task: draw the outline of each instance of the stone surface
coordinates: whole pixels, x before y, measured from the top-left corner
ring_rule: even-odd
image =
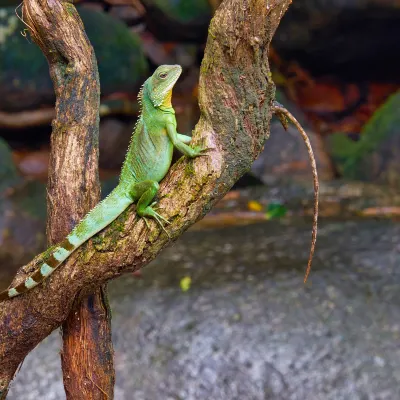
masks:
[[[297,0],[292,3],[277,30],[272,43],[273,48],[287,61],[295,60],[315,77],[321,75],[341,76],[343,80],[349,80],[357,82],[379,81],[400,82],[398,71],[400,61],[397,55],[400,49],[398,38],[400,33],[400,26],[398,22],[400,15],[400,3],[396,0]]]
[[[40,50],[30,39],[21,35],[25,27],[18,19],[15,13],[14,7],[0,8],[0,111],[18,111],[37,108],[42,105],[54,105],[54,91],[49,75],[47,62]],[[117,92],[123,92],[135,96],[143,80],[147,75],[147,65],[141,45],[139,37],[130,31],[128,27],[123,23],[105,13],[91,10],[80,7],[78,10],[84,23],[87,34],[94,48],[98,62],[101,84],[101,92],[104,97]]]
[[[307,180],[312,184],[312,175],[311,166],[306,146],[300,134],[293,124],[289,123],[287,132],[286,132],[278,118],[273,118],[271,123],[270,136],[264,145],[264,149],[258,158],[253,164],[251,172],[262,181],[267,184],[274,184],[277,182],[299,180]],[[308,135],[312,146],[317,165],[319,178],[322,180],[330,180],[334,177],[334,173],[331,162],[323,141],[320,136],[313,131],[306,119],[303,112],[291,101],[287,97],[282,91],[277,90],[276,95],[276,100],[283,105],[294,115]]]
[[[126,155],[127,149],[129,145],[134,124],[131,120],[128,124],[113,118],[102,119],[100,124],[99,145],[99,163],[101,168],[112,169],[120,169]]]
[[[286,226],[275,223],[213,231],[188,233],[143,271],[143,279],[124,277],[110,285],[117,378],[115,400],[146,399],[224,400],[229,399],[254,400],[333,400],[396,399],[400,397],[400,311],[399,304],[400,226],[390,221],[334,221],[321,223],[316,256],[309,283],[305,287],[302,281],[309,247],[310,231],[309,222]],[[56,332],[29,355],[14,382],[9,395],[9,400],[64,399],[59,362],[59,336]],[[191,288],[182,293],[179,283],[182,277],[191,277]]]
[[[307,150],[303,140],[300,134],[294,126],[290,125],[286,132],[279,121],[274,121],[271,125],[271,132],[269,138],[264,145],[264,149],[258,158],[253,164],[252,169],[253,174],[266,184],[270,184],[279,181],[288,181],[298,179],[312,181],[312,175],[311,166]],[[332,179],[334,175],[330,161],[323,142],[320,137],[311,130],[307,129],[307,133],[311,142],[316,160],[319,177],[322,180]]]

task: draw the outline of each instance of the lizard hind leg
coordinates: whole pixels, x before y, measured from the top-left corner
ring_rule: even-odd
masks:
[[[133,199],[137,200],[137,214],[144,219],[147,225],[146,217],[154,219],[167,234],[169,237],[169,235],[165,228],[163,223],[170,224],[168,220],[158,213],[153,208],[154,204],[153,200],[157,193],[159,189],[159,184],[155,181],[148,180],[143,182],[135,183],[130,190],[130,194]]]

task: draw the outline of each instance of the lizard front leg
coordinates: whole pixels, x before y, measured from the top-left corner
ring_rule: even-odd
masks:
[[[175,127],[173,123],[167,123],[166,127],[168,135],[174,147],[176,147],[181,153],[190,158],[193,158],[204,155],[204,152],[209,149],[203,148],[199,146],[191,147],[186,144],[190,142],[191,138],[189,136],[178,134]]]
[[[184,143],[186,144],[190,144],[190,143],[192,139],[192,137],[185,135],[177,133],[178,140],[179,140]]]

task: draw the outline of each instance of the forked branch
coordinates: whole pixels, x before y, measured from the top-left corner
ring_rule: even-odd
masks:
[[[200,157],[194,160],[182,158],[172,167],[160,186],[159,207],[162,214],[172,222],[168,229],[172,239],[176,239],[191,225],[206,214],[211,208],[251,166],[268,137],[275,93],[275,86],[269,79],[268,50],[273,35],[291,0],[225,0],[215,14],[209,28],[209,35],[201,70],[199,89],[201,116],[193,134],[194,142],[213,149],[208,157]],[[65,321],[75,302],[102,284],[126,272],[134,271],[148,264],[163,248],[171,243],[167,236],[152,220],[148,229],[143,221],[137,218],[133,205],[107,228],[79,250],[43,284],[22,296],[0,304],[0,391],[5,392],[18,366],[29,351],[61,324]],[[38,5],[35,24],[28,23],[41,35],[44,44],[57,33],[55,28],[58,24],[49,24],[50,16],[45,14],[40,5],[59,4],[56,0],[29,0]],[[76,115],[76,124],[80,124],[82,114],[92,116],[92,111],[85,111],[85,102],[75,103],[71,101],[68,110]],[[63,123],[63,114],[66,110],[57,100],[57,125],[52,124],[64,134],[69,134]],[[64,70],[72,75],[68,82],[72,85],[84,66],[77,62]],[[20,270],[13,284],[23,281],[34,266],[30,263]],[[75,151],[86,153],[76,142],[76,147],[65,149],[65,161],[75,156]],[[60,50],[51,45],[45,51],[60,55]],[[54,80],[61,78],[56,69],[50,66]],[[63,61],[67,54],[60,58],[55,55],[55,63]],[[56,93],[58,99],[64,93],[61,87]],[[56,213],[50,217],[57,219]]]

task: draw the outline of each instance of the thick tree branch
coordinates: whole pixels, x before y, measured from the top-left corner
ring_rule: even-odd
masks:
[[[26,24],[30,27],[33,40],[40,46],[48,61],[57,100],[51,142],[47,206],[48,214],[47,230],[50,245],[63,239],[80,219],[98,203],[100,199],[98,172],[98,158],[99,110],[100,88],[97,65],[93,49],[83,29],[83,25],[73,5],[64,1],[25,0],[23,15]],[[98,290],[76,305],[63,325],[63,337],[62,368],[67,399],[111,399],[113,395],[114,377],[110,317],[104,290]]]
[[[250,167],[268,137],[275,88],[270,76],[268,61],[269,44],[282,16],[291,0],[225,0],[217,11],[211,23],[205,54],[201,67],[200,86],[200,99],[201,117],[194,131],[194,141],[214,149],[207,156],[191,160],[182,158],[175,164],[161,184],[159,198],[160,212],[173,223],[167,227],[172,238],[176,239],[192,224],[205,215],[210,209]],[[18,365],[32,348],[65,320],[75,301],[103,283],[128,271],[134,271],[148,264],[171,241],[152,221],[150,231],[143,221],[136,217],[133,206],[112,224],[75,254],[42,285],[27,294],[3,303],[0,312],[0,385],[7,385]],[[32,263],[23,268],[17,279],[18,283],[32,267]],[[79,109],[80,105],[70,104]]]

